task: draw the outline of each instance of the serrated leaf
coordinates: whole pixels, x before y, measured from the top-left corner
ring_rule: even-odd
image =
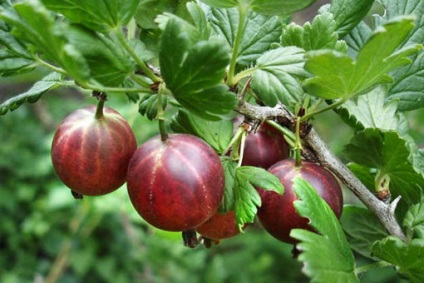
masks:
[[[372,31],[370,27],[364,22],[360,22],[348,35],[344,37],[344,39],[349,48],[347,52],[350,57],[355,58],[357,57],[357,55],[364,44],[365,44],[372,34]]]
[[[3,46],[10,50],[14,55],[18,57],[18,56],[29,60],[33,60],[31,55],[23,44],[16,39],[10,32],[12,31],[8,30],[0,30],[0,46],[2,45]]]
[[[385,102],[385,89],[382,87],[377,87],[366,94],[358,97],[356,101],[351,100],[346,102],[341,106],[348,114],[350,120],[354,119],[355,128],[361,129],[370,128],[377,128],[383,130],[391,130],[398,131],[403,134],[407,132],[408,128],[404,123],[404,118],[397,112],[398,101]]]
[[[388,235],[385,229],[372,212],[365,208],[350,205],[348,206],[344,206],[342,215],[340,220],[344,230],[348,237],[348,241],[352,249],[363,256],[370,258],[374,258],[371,255],[371,247],[374,242],[382,239]]]
[[[251,9],[261,14],[268,15],[280,15],[278,16],[290,14],[296,11],[302,10],[314,2],[316,0],[287,0],[283,1],[279,0],[244,0],[244,2],[248,3]]]
[[[329,13],[325,13],[315,17],[312,23],[307,22],[302,26],[292,23],[288,25],[283,29],[283,33],[281,39],[282,46],[296,46],[302,48],[307,51],[325,49],[332,49],[341,52],[346,52],[348,46],[344,45],[340,45],[338,41],[338,36],[336,32],[336,22],[333,18],[333,15]]]
[[[375,0],[338,0],[331,2],[330,11],[334,16],[337,26],[336,31],[340,38],[344,37],[347,34],[365,17],[371,8]]]
[[[222,8],[229,8],[236,7],[238,4],[238,0],[200,0],[203,2],[211,6],[211,7]]]
[[[405,66],[398,69],[392,72],[391,74],[395,79],[395,83],[390,86],[388,93],[388,99],[398,101],[399,105],[398,106],[399,110],[404,111],[419,109],[424,107],[424,94],[423,90],[424,74],[424,52],[421,52],[419,55],[412,58],[413,62],[411,65]],[[424,28],[423,31],[424,34]]]
[[[86,26],[87,28],[101,32],[105,32],[122,27],[128,23],[134,14],[139,3],[139,0],[99,0],[95,1],[73,0],[61,1],[63,0],[42,0],[46,7],[52,10],[62,14],[71,21]]]
[[[237,100],[235,96],[228,92],[228,87],[222,82],[225,75],[225,69],[229,62],[229,50],[224,46],[220,40],[212,39],[207,41],[200,40],[185,30],[183,28],[180,21],[170,18],[162,35],[161,50],[159,55],[161,71],[167,87],[171,91],[175,98],[182,106],[200,117],[211,120],[219,120],[221,116],[228,113],[235,107]]]
[[[422,175],[417,172],[409,160],[410,152],[405,139],[399,136],[399,133],[394,131],[381,132],[380,130],[368,128],[356,134],[345,148],[345,153],[352,161],[370,168],[377,168],[382,176],[387,174],[390,178],[390,190],[393,196],[401,195],[403,200],[409,203],[415,203],[419,201],[421,196],[421,191],[424,186],[424,179]]]
[[[90,69],[90,76],[102,84],[108,86],[117,86],[121,84],[130,73],[134,71],[134,66],[129,58],[119,45],[106,37],[81,26],[75,25],[71,25],[67,30],[67,37],[72,45],[78,47],[78,51],[83,55]]]
[[[10,76],[20,74],[26,72],[33,71],[36,66],[36,65],[33,60],[28,59],[16,56],[7,50],[4,50],[0,49],[0,76],[7,77],[5,76]]]
[[[14,6],[16,11],[6,10],[0,8],[0,18],[14,28],[13,32],[16,37],[31,44],[41,54],[39,56],[52,61],[64,69],[77,81],[83,82],[89,80],[89,68],[82,54],[73,46],[69,42],[66,37],[66,32],[69,26],[64,22],[56,22],[51,12],[46,9],[39,0],[32,0],[19,3]]]
[[[55,73],[51,73],[45,77],[41,80],[37,82],[27,91],[19,95],[13,97],[0,104],[0,115],[5,115],[8,111],[12,111],[16,109],[26,102],[33,103],[37,101],[43,94],[52,89],[61,85],[62,79],[62,75]]]
[[[421,202],[411,206],[410,207],[405,216],[403,221],[403,225],[407,230],[407,234],[409,238],[417,238],[424,239],[424,199],[422,199]]]
[[[231,210],[234,210],[235,200],[234,192],[235,186],[235,177],[237,165],[237,163],[228,158],[223,157],[221,160],[224,170],[225,182],[225,186],[224,195],[220,205],[219,210],[222,213],[226,213]]]
[[[318,194],[307,181],[297,177],[293,181],[293,188],[300,200],[296,200],[294,203],[295,208],[300,215],[309,219],[311,225],[318,233],[300,229],[292,229],[290,236],[299,240],[297,247],[301,252],[297,258],[304,263],[302,271],[311,279],[311,282],[359,282],[355,272],[355,261],[341,226],[337,218],[329,206]]]
[[[352,97],[366,92],[377,84],[387,83],[392,82],[392,78],[387,74],[391,71],[403,65],[410,63],[410,60],[406,57],[416,53],[423,47],[419,45],[412,45],[396,51],[396,49],[404,43],[413,27],[413,18],[405,16],[386,23],[382,26],[376,29],[370,38],[361,49],[355,62],[349,57],[343,54],[330,51],[313,51],[309,53],[305,69],[317,76],[306,80],[304,86],[309,94],[325,99],[346,98]]]
[[[424,282],[424,239],[414,239],[407,243],[398,238],[393,236],[388,237],[375,243],[372,247],[373,255],[396,266],[398,273],[403,277],[405,277],[414,283],[419,283]]]
[[[350,162],[351,163],[347,164],[348,167],[361,182],[363,184],[371,191],[375,191],[375,180],[377,172],[378,171],[374,168],[370,168],[356,163]]]
[[[180,109],[172,118],[170,124],[171,129],[175,132],[191,134],[199,137],[208,143],[214,150],[220,154],[224,154],[230,142],[232,136],[233,130],[233,124],[231,120],[226,119],[218,121],[211,121],[203,119],[189,113],[188,111]]]
[[[413,44],[422,44],[424,41],[424,17],[422,16],[424,12],[424,2],[420,0],[379,0],[385,9],[385,12],[382,19],[385,20],[390,20],[403,15],[412,15],[416,17],[415,26],[411,32],[408,39],[405,43],[406,45]]]
[[[281,195],[284,191],[284,188],[280,181],[278,177],[273,174],[262,168],[251,166],[242,166],[237,169],[237,177],[241,179],[248,180],[251,184],[264,190],[273,191]]]
[[[156,95],[149,94],[145,94],[141,96],[139,103],[139,113],[144,116],[146,116],[149,120],[153,120],[157,118],[158,108],[158,96]],[[162,109],[165,109],[167,102],[166,96],[162,96]]]
[[[275,106],[279,100],[280,101],[289,107],[296,104],[299,100],[303,93],[302,87],[299,81],[293,76],[307,76],[303,69],[304,61],[304,52],[302,49],[295,47],[281,47],[264,53],[257,61],[256,64],[251,85],[253,90],[266,105]]]
[[[281,34],[281,22],[279,18],[274,16],[266,16],[258,14],[254,12],[248,12],[243,35],[237,55],[237,64],[240,66],[246,67],[254,62],[266,51],[270,49],[270,44],[278,42]],[[238,10],[234,8],[232,9],[212,9],[210,15],[210,19],[213,29],[217,35],[225,40],[230,48],[233,49],[238,27],[239,15]]]
[[[235,174],[234,191],[234,205],[237,223],[241,227],[246,223],[253,223],[257,212],[257,207],[261,206],[261,199],[257,189],[253,186],[256,186],[261,189],[274,191],[278,193],[283,193],[284,189],[278,178],[264,169],[251,166],[243,166],[236,168]]]
[[[187,9],[190,15],[193,20],[194,24],[198,30],[200,34],[200,37],[204,39],[208,39],[210,37],[212,29],[207,18],[205,13],[202,9],[197,3],[189,2],[187,4]]]

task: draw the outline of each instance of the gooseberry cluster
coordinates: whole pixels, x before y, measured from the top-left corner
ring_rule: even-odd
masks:
[[[127,182],[129,198],[135,209],[146,222],[160,229],[171,231],[180,231],[193,240],[194,244],[187,240],[186,245],[196,247],[196,232],[207,246],[222,239],[233,237],[240,233],[234,211],[229,211],[225,214],[217,212],[224,194],[225,184],[224,169],[219,156],[208,144],[199,138],[188,134],[169,134],[155,136],[137,148],[137,143],[131,127],[119,113],[100,102],[97,107],[91,106],[77,110],[66,117],[54,135],[51,153],[53,165],[59,177],[72,191],[76,197],[104,195],[117,189]],[[262,200],[262,205],[258,211],[258,219],[267,232],[279,240],[290,243],[296,243],[289,235],[292,228],[312,229],[308,226],[308,221],[297,214],[293,206],[293,201],[297,198],[292,189],[292,180],[298,175],[310,183],[330,206],[339,218],[343,201],[339,184],[330,172],[315,163],[304,161],[299,165],[290,158],[289,147],[282,134],[272,126],[265,123],[246,137],[242,165],[261,167],[276,175],[285,188],[283,195],[257,188]]]

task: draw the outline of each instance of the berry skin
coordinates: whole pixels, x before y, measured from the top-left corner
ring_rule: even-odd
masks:
[[[82,195],[93,196],[103,195],[111,192],[117,189],[125,183],[128,164],[137,147],[136,139],[131,128],[124,118],[116,111],[107,107],[103,107],[103,115],[99,118],[95,118],[96,106],[90,106],[75,111],[68,115],[59,126],[54,136],[52,144],[51,154],[53,166],[56,172],[63,183],[69,187],[72,191]]]
[[[196,228],[196,231],[204,237],[213,240],[218,240],[230,238],[235,236],[239,234],[240,230],[237,224],[234,211],[229,211],[228,213],[222,214],[218,212],[216,213],[203,224]]]
[[[270,166],[279,161],[289,157],[289,146],[280,132],[269,124],[265,123],[260,126],[257,132],[250,133],[246,138],[242,166],[254,166],[268,169]]]
[[[308,219],[299,216],[295,210],[293,202],[298,199],[293,189],[293,183],[292,181],[295,177],[300,176],[311,184],[322,198],[330,205],[338,219],[341,215],[343,204],[343,198],[341,189],[339,184],[335,177],[328,171],[322,167],[314,163],[307,161],[302,161],[301,167],[296,167],[294,159],[286,159],[271,166],[268,170],[279,178],[285,189],[283,194],[281,195],[271,191],[258,190],[261,196],[262,201],[262,205],[258,210],[257,216],[265,230],[278,240],[289,243],[295,244],[297,241],[289,236],[291,229],[298,228],[312,230],[308,223]]]
[[[138,148],[130,162],[128,170],[127,182],[129,195],[133,205],[143,219],[157,228],[170,231],[184,231],[193,229],[209,219],[217,210],[222,198],[224,190],[224,171],[219,157],[208,144],[194,136],[183,134],[172,134],[164,141],[158,136],[151,139]]]

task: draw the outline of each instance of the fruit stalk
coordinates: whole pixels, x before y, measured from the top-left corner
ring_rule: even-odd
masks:
[[[332,172],[374,213],[381,223],[390,234],[406,241],[405,235],[395,217],[394,212],[397,204],[400,199],[398,198],[391,203],[386,203],[380,200],[368,190],[354,174],[332,153],[324,141],[320,137],[316,131],[312,128],[306,136],[302,137],[306,146],[310,148],[318,162],[323,166]],[[274,107],[258,106],[246,102],[240,101],[238,109],[239,113],[254,119],[264,120],[278,117],[291,128],[295,123],[295,116],[282,105],[280,104]]]

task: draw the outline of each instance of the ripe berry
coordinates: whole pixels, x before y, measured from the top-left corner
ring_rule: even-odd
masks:
[[[260,127],[257,132],[253,132],[246,137],[242,166],[254,166],[268,169],[270,166],[279,161],[289,157],[289,147],[282,134],[276,129],[267,123],[263,123]]]
[[[93,196],[107,194],[119,188],[125,182],[127,169],[129,161],[137,147],[136,140],[133,131],[123,117],[117,112],[110,108],[104,107],[100,116],[96,117],[96,106],[90,106],[75,111],[68,115],[60,125],[54,136],[52,146],[51,153],[53,166],[60,179],[74,192],[84,195]]]
[[[293,180],[296,176],[300,176],[311,184],[322,198],[327,202],[339,219],[342,211],[343,201],[342,192],[339,183],[331,173],[322,167],[314,163],[302,160],[302,164],[299,168],[295,166],[295,161],[291,159],[286,159],[271,166],[268,170],[279,178],[285,189],[283,194],[281,195],[271,191],[266,191],[259,189],[262,201],[262,205],[258,210],[258,218],[265,229],[268,232],[274,237],[284,242],[296,244],[296,240],[289,236],[291,229],[298,228],[312,230],[308,223],[308,219],[299,216],[295,210],[293,203],[297,198],[293,190]]]
[[[218,212],[216,213],[204,223],[196,228],[196,231],[204,237],[213,240],[218,240],[230,238],[235,236],[239,234],[240,230],[237,224],[234,211],[229,211],[228,213],[222,214]]]
[[[135,208],[145,221],[158,228],[170,231],[184,231],[195,228],[204,222],[216,212],[222,198],[224,190],[224,171],[219,157],[210,146],[200,139],[194,136],[183,134],[172,134],[163,142],[159,136],[154,137],[138,148],[129,164],[127,181],[129,196]]]

